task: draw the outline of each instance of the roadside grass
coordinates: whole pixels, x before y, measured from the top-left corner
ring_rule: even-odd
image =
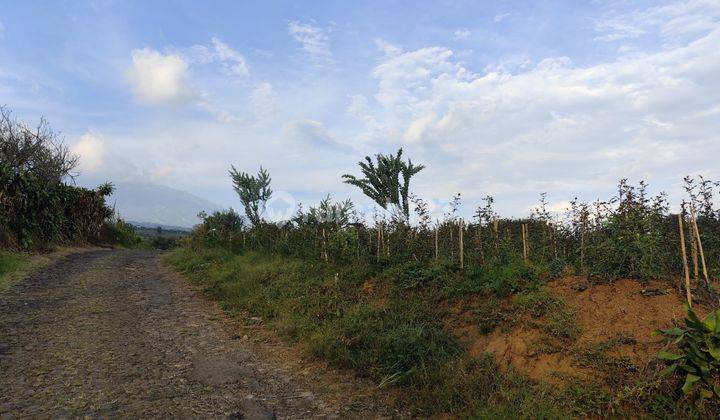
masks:
[[[450,415],[462,418],[513,419],[544,419],[594,417],[621,417],[704,418],[709,411],[675,395],[673,385],[656,375],[662,367],[659,363],[641,375],[629,360],[608,354],[615,346],[631,343],[633,339],[623,334],[604,342],[588,346],[578,342],[581,331],[574,312],[543,286],[535,269],[511,260],[509,268],[477,272],[463,271],[442,261],[429,266],[411,263],[386,267],[355,262],[333,265],[255,252],[236,254],[221,249],[205,248],[178,248],[163,257],[231,314],[259,317],[286,339],[300,343],[309,354],[373,380],[379,388],[386,389],[399,408],[421,417]],[[578,367],[596,370],[597,377],[585,379],[567,377],[562,385],[535,381],[510,368],[501,370],[492,354],[485,353],[475,357],[443,326],[452,304],[470,296],[475,304],[469,312],[480,333],[487,334],[498,328],[507,332],[522,323],[541,332],[541,345],[549,353],[562,352],[574,358]]]
[[[490,353],[474,359],[442,325],[447,300],[473,291],[489,298],[477,315],[486,332],[514,320],[518,315],[543,316],[549,320],[547,334],[562,340],[571,340],[579,333],[572,316],[559,301],[531,280],[529,290],[521,290],[514,276],[518,274],[532,280],[532,271],[516,266],[495,273],[462,273],[450,264],[439,263],[428,268],[409,263],[385,269],[356,263],[335,266],[252,252],[237,255],[221,249],[198,249],[180,248],[166,254],[166,261],[184,274],[230,313],[260,317],[287,339],[301,343],[311,355],[328,361],[335,366],[354,370],[358,375],[370,378],[381,388],[396,387],[400,404],[417,415],[450,414],[466,417],[495,418],[557,418],[599,412],[607,405],[608,398],[600,398],[593,385],[577,385],[572,393],[532,381],[515,372],[502,372]],[[515,314],[499,311],[501,297],[514,291],[519,293],[512,306]]]
[[[23,278],[28,271],[40,263],[40,257],[34,256],[29,254],[0,250],[0,292],[2,292]]]

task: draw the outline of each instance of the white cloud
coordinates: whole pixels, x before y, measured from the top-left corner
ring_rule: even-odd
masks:
[[[212,37],[210,45],[195,45],[191,47],[186,55],[188,61],[202,64],[219,63],[227,75],[244,77],[249,75],[250,73],[247,61],[243,55],[232,48],[217,37]]]
[[[467,29],[459,29],[454,32],[453,40],[462,40],[467,38],[471,35],[471,31]]]
[[[596,22],[595,30],[602,34],[594,39],[601,41],[615,41],[635,38],[652,33],[656,34],[665,39],[696,34],[713,30],[720,26],[720,3],[716,0],[685,0],[620,14],[609,16]]]
[[[249,75],[248,67],[245,59],[243,55],[234,50],[214,36],[211,41],[215,49],[217,57],[223,64],[227,72],[235,75],[244,76]]]
[[[568,57],[547,58],[534,67],[517,74],[497,70],[478,75],[456,60],[452,50],[441,47],[422,48],[383,58],[371,73],[377,80],[376,102],[380,105],[373,111],[360,99],[353,100],[351,110],[364,120],[375,122],[366,128],[384,148],[406,145],[409,154],[429,165],[424,175],[426,184],[418,176],[418,188],[433,198],[455,190],[476,198],[486,194],[535,194],[542,191],[563,193],[556,201],[576,192],[590,192],[608,188],[620,177],[648,177],[651,181],[671,185],[687,173],[705,172],[709,177],[720,174],[708,156],[720,155],[720,119],[716,118],[720,103],[720,80],[716,76],[720,71],[720,32],[719,28],[691,42],[656,53],[621,57],[614,61],[587,66],[575,66]],[[515,208],[532,205],[532,200]]]
[[[277,99],[277,95],[271,83],[263,82],[256,85],[251,92],[251,101],[256,118],[260,120],[273,117],[277,111],[277,107],[276,103]]]
[[[105,142],[103,138],[100,134],[90,131],[80,137],[76,143],[71,147],[71,151],[80,157],[80,168],[83,172],[92,173],[98,172],[102,167],[104,163],[106,153],[105,148]]]
[[[323,29],[308,23],[302,23],[295,21],[288,23],[288,32],[294,40],[300,43],[303,49],[309,56],[311,60],[317,64],[329,64],[333,62],[333,58],[329,45],[329,38]]]
[[[127,74],[137,100],[144,103],[153,104],[177,104],[189,101],[195,96],[195,92],[188,86],[188,64],[180,55],[166,55],[149,48],[132,50],[132,67],[128,70]]]
[[[510,11],[506,13],[498,14],[494,16],[493,21],[495,23],[499,23],[501,22],[511,15]]]
[[[375,38],[374,42],[377,48],[384,53],[386,57],[395,56],[402,53],[402,49],[380,38]]]

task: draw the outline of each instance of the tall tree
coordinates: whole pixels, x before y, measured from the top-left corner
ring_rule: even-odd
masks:
[[[364,161],[358,162],[364,178],[358,178],[352,175],[346,174],[342,176],[345,183],[359,187],[363,193],[385,209],[392,205],[401,213],[405,221],[409,221],[409,190],[411,178],[423,169],[424,165],[414,165],[410,159],[405,163],[402,159],[402,148],[394,155],[376,154],[374,163],[370,156],[366,156]]]
[[[251,175],[245,172],[239,172],[232,164],[229,173],[233,183],[234,189],[239,196],[247,217],[254,226],[257,226],[263,222],[262,215],[264,213],[267,201],[271,198],[273,192],[270,188],[271,179],[269,173],[261,167],[257,175]]]

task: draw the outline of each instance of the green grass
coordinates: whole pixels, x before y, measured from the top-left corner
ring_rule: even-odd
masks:
[[[26,254],[0,250],[0,292],[2,292],[20,279],[27,269],[29,269],[33,264],[34,260],[30,255]]]
[[[574,314],[563,302],[545,289],[532,268],[521,266],[518,261],[509,261],[506,268],[489,267],[486,271],[464,271],[443,262],[430,265],[408,263],[391,266],[350,263],[335,265],[254,252],[237,255],[221,249],[198,249],[180,248],[166,254],[167,261],[201,288],[231,314],[259,316],[288,340],[301,343],[311,355],[371,379],[380,387],[399,389],[398,405],[421,417],[446,414],[466,418],[572,418],[603,415],[630,416],[646,413],[656,417],[676,413],[690,413],[689,418],[702,411],[678,405],[670,408],[666,391],[658,391],[646,398],[631,397],[629,389],[640,394],[649,386],[645,383],[630,383],[625,379],[608,388],[608,383],[576,380],[562,387],[531,381],[515,371],[501,371],[490,353],[474,359],[443,327],[442,320],[449,316],[445,309],[461,298],[471,296],[480,303],[472,313],[481,332],[488,333],[497,328],[512,328],[522,322],[542,330],[544,343],[557,351],[568,351],[580,333]],[[629,366],[607,355],[606,350],[625,341],[621,338],[575,354],[580,364],[597,368],[600,375],[626,377]]]

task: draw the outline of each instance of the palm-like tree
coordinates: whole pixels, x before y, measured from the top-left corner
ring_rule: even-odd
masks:
[[[370,156],[366,156],[364,161],[358,162],[364,178],[358,178],[352,175],[346,174],[342,176],[345,183],[357,186],[370,198],[387,211],[389,205],[395,206],[401,213],[405,221],[409,221],[409,190],[411,178],[423,169],[425,165],[414,165],[410,159],[405,163],[402,159],[402,148],[394,155],[376,154],[374,163]]]

